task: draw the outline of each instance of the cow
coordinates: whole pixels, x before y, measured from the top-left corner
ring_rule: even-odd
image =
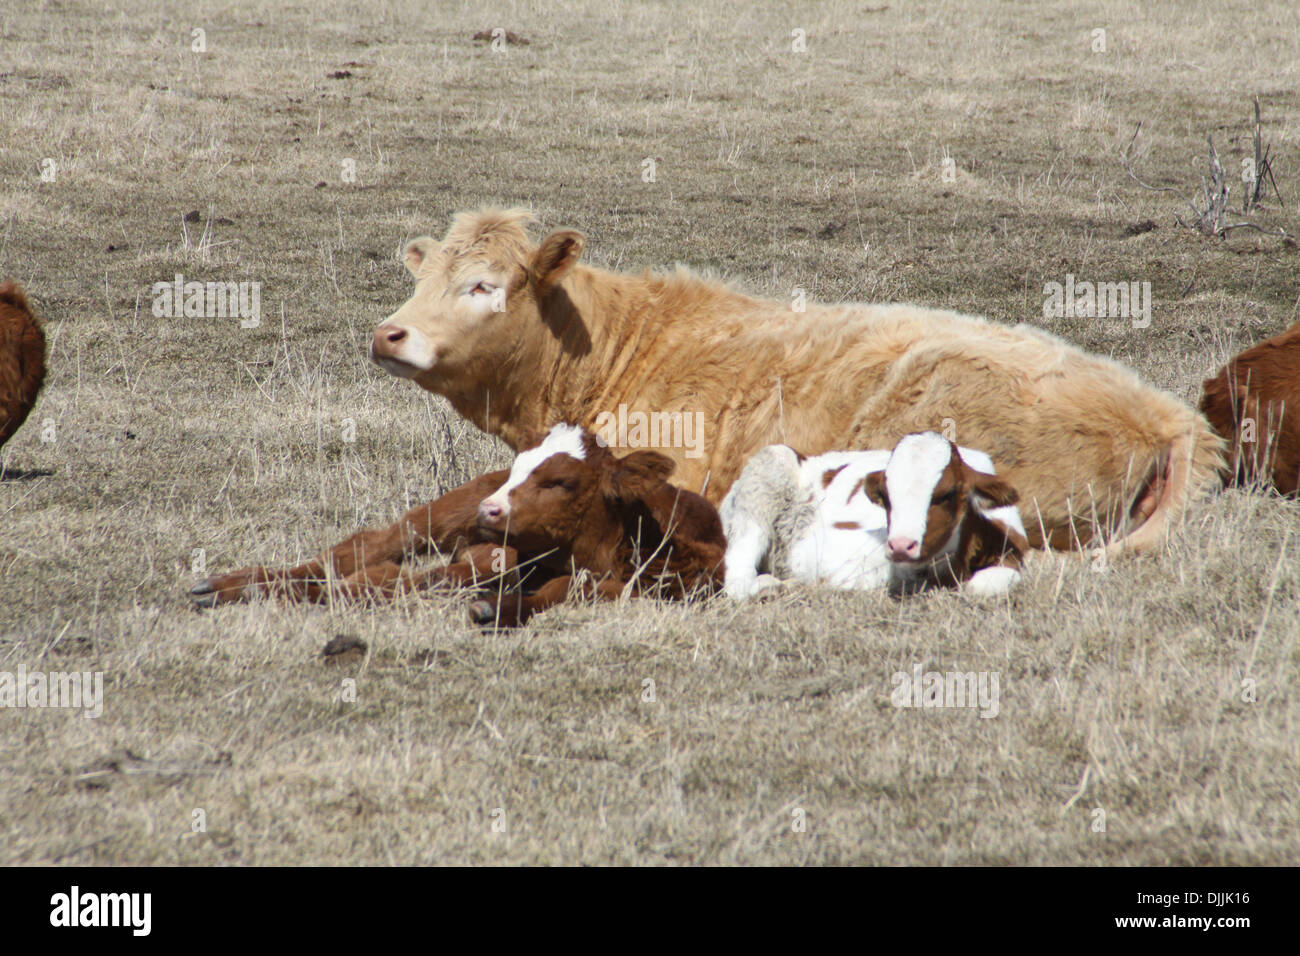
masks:
[[[645,594],[675,599],[714,592],[724,581],[725,538],[717,511],[705,498],[669,483],[673,460],[648,449],[617,457],[590,432],[564,424],[554,426],[539,445],[518,455],[509,470],[489,473],[414,511],[392,528],[379,532],[363,531],[309,563],[281,571],[256,567],[208,578],[191,589],[197,604],[210,607],[268,594],[308,602],[382,598],[443,585],[475,587],[488,592],[470,604],[471,617],[480,624],[518,625],[575,592],[599,599]],[[440,530],[475,528],[461,536],[452,563],[422,572],[403,570],[400,562],[409,555],[433,552]],[[403,553],[395,555],[385,536],[396,533]]]
[[[1155,548],[1192,498],[1209,488],[1222,462],[1222,443],[1199,414],[1170,395],[1143,384],[1131,370],[1027,325],[1010,327],[957,313],[903,304],[792,305],[753,297],[680,268],[668,274],[625,275],[582,264],[585,236],[571,229],[556,229],[536,244],[528,237],[527,210],[482,210],[456,216],[443,242],[421,237],[407,244],[403,261],[416,281],[413,297],[374,329],[371,358],[392,374],[448,399],[455,411],[518,451],[558,422],[575,422],[622,446],[651,448],[675,460],[675,481],[719,504],[754,451],[781,442],[815,455],[834,449],[892,448],[903,435],[937,428],[991,455],[1001,475],[1022,494],[1030,546],[1062,549],[1103,544],[1111,556]],[[707,433],[701,442],[686,441],[684,423],[700,422]],[[637,416],[663,427],[623,429]]]
[[[46,375],[46,343],[40,323],[33,314],[21,287],[11,280],[0,284],[0,447],[10,438],[24,422],[34,405]]]
[[[1226,483],[1269,483],[1282,495],[1295,497],[1300,489],[1300,323],[1277,335],[1257,344],[1237,355],[1214,377],[1204,380],[1200,408],[1217,433],[1227,441],[1230,455],[1221,475]]]
[[[735,598],[747,598],[785,578],[847,589],[887,588],[898,595],[930,586],[963,586],[968,594],[980,597],[1003,594],[1016,583],[1027,542],[1015,490],[995,475],[992,462],[983,452],[954,445],[938,433],[906,435],[894,449],[828,453],[808,458],[786,445],[771,445],[751,457],[719,508],[727,540],[725,592]]]

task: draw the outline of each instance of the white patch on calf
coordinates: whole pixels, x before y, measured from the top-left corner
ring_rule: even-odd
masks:
[[[870,500],[859,486],[867,475],[882,468],[887,463],[889,452],[870,451],[832,452],[808,459],[801,466],[802,480],[814,497],[815,516],[789,548],[789,569],[795,577],[842,589],[867,589],[883,586],[890,575],[884,552],[886,512]],[[829,484],[825,484],[824,475],[834,470],[835,474]]]
[[[1020,572],[1016,569],[1003,566],[996,566],[982,569],[974,574],[965,585],[966,592],[975,597],[992,597],[1004,595],[1020,580]]]
[[[921,542],[925,536],[928,512],[934,490],[951,459],[952,447],[948,440],[935,432],[908,435],[901,439],[893,451],[885,470],[886,487],[889,498],[888,538],[905,538]]]
[[[501,507],[504,516],[509,514],[509,492],[526,482],[533,472],[547,460],[557,454],[566,454],[578,460],[585,460],[586,450],[583,441],[583,429],[574,425],[556,424],[551,430],[541,444],[518,455],[513,463],[508,481],[484,502]]]

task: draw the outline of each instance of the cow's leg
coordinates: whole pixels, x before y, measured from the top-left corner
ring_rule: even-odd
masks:
[[[298,583],[300,600],[325,604],[331,600],[356,601],[390,599],[399,594],[432,589],[442,586],[457,587],[481,586],[500,579],[506,587],[518,586],[517,553],[513,548],[481,543],[464,549],[457,556],[457,560],[445,566],[422,572],[412,572],[391,561],[370,564],[332,584],[323,580],[305,580]]]
[[[330,577],[346,579],[372,566],[401,563],[410,555],[421,555],[436,551],[452,553],[473,541],[478,504],[504,483],[509,473],[503,470],[486,474],[408,512],[398,521],[386,528],[358,532],[313,560],[288,569],[270,569],[255,565],[225,574],[210,576],[190,591],[199,605],[208,606],[247,600],[259,595],[309,601],[323,599],[322,587]]]
[[[498,585],[503,588],[512,588],[518,586],[518,554],[513,547],[490,544],[478,544],[463,549],[458,556],[458,560],[445,566],[410,575],[410,583],[413,588],[422,590],[441,586],[466,587]]]
[[[719,507],[727,544],[725,556],[725,593],[732,598],[748,598],[776,580],[769,575],[759,575],[763,571],[777,571],[770,566],[774,542],[774,530],[778,517],[791,509],[797,496],[799,483],[799,461],[793,449],[782,445],[773,445],[761,449],[751,457]]]
[[[485,596],[472,602],[469,609],[474,622],[482,626],[510,627],[522,625],[533,615],[565,601],[575,578],[567,575],[551,579],[530,594],[510,593],[499,596]],[[578,589],[581,594],[601,600],[617,600],[621,595],[624,587],[621,583],[607,580],[593,583],[589,579]]]
[[[1015,567],[1000,565],[985,568],[975,572],[965,584],[965,590],[971,597],[982,598],[1001,596],[1010,591],[1019,581],[1021,577],[1020,571]]]

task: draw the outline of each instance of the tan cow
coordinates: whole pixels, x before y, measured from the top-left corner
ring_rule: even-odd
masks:
[[[408,244],[404,261],[417,280],[413,297],[374,331],[371,355],[385,369],[449,399],[455,410],[518,451],[558,422],[573,422],[610,436],[613,416],[636,423],[656,415],[662,429],[625,429],[623,445],[658,449],[678,462],[674,480],[719,502],[753,451],[780,442],[812,455],[833,449],[889,448],[907,433],[932,430],[989,453],[1001,475],[1019,490],[1031,545],[1064,548],[1111,538],[1111,554],[1153,547],[1191,498],[1210,486],[1222,462],[1222,443],[1192,408],[1142,383],[1129,369],[1025,325],[1010,327],[947,311],[904,305],[810,305],[798,313],[787,303],[758,299],[679,268],[671,274],[622,275],[578,263],[585,236],[572,230],[555,231],[536,245],[527,238],[528,211],[486,210],[458,215],[443,242],[421,237]],[[690,446],[677,423],[702,422],[703,441]]]

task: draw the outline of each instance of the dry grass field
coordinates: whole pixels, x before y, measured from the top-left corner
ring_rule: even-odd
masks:
[[[626,270],[687,264],[783,300],[798,286],[820,301],[907,300],[1041,326],[1125,363],[1189,402],[1226,357],[1300,319],[1300,249],[1264,231],[1300,235],[1300,11],[1290,0],[1123,3],[837,0],[814,4],[547,2],[185,3],[15,0],[0,9],[0,274],[22,281],[46,322],[52,372],[32,418],[0,452],[0,670],[103,672],[103,713],[0,708],[0,864],[1300,864],[1300,511],[1296,502],[1234,489],[1197,504],[1164,553],[1099,570],[1073,557],[1038,555],[1011,599],[980,608],[950,592],[907,599],[793,588],[770,602],[562,606],[517,633],[482,633],[468,624],[464,597],[426,596],[379,608],[248,605],[198,613],[186,597],[200,570],[296,562],[510,457],[432,397],[367,361],[369,332],[410,294],[398,253],[405,239],[444,232],[452,213],[484,204],[530,205],[544,227],[584,230],[589,262]],[[1043,285],[1067,277],[1152,283],[1150,326],[1118,318],[1043,318]],[[914,668],[997,675],[999,712],[893,707],[891,675]],[[197,281],[260,282],[261,319],[155,317],[152,286],[180,275]],[[1210,134],[1232,184],[1228,218],[1260,225],[1213,239],[1175,222],[1191,212],[1175,194],[1141,189],[1119,162],[1126,145],[1144,183],[1176,186],[1199,203]],[[1283,200],[1242,215],[1241,160],[1249,155],[1256,95]],[[363,640],[368,652],[323,659],[321,648],[339,634]],[[472,36],[497,26],[528,40],[498,49]]]

